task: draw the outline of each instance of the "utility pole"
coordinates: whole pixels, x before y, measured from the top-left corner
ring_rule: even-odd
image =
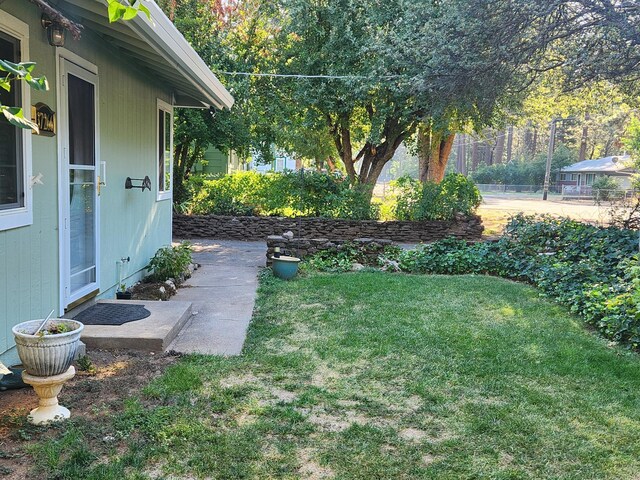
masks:
[[[544,182],[543,193],[543,201],[547,200],[550,181],[551,167],[552,160],[555,144],[556,123],[557,119],[553,118],[551,122],[550,134],[548,152],[546,166]]]

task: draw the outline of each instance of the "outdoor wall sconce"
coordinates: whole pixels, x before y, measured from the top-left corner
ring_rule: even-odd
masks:
[[[48,41],[51,46],[59,47],[63,47],[65,42],[65,30],[63,26],[55,21],[51,19],[45,14],[41,18],[41,22],[42,26],[46,29]]]
[[[151,190],[151,181],[148,175],[143,178],[145,179],[139,179],[127,177],[125,181],[125,189],[130,189],[139,188],[143,193],[145,189]],[[142,182],[138,185],[134,185],[133,182]]]

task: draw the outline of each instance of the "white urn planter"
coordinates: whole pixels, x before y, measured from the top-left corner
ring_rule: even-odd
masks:
[[[64,319],[50,319],[43,329],[45,333],[41,332],[37,335],[33,335],[43,320],[33,320],[21,323],[12,328],[19,357],[28,374],[41,377],[60,375],[68,370],[78,349],[81,333],[84,327],[82,323],[74,320]],[[64,333],[48,333],[48,328],[53,330],[55,326],[63,326]]]
[[[71,364],[76,354],[84,325],[78,321],[66,319],[52,319],[48,321],[37,335],[33,335],[41,324],[43,320],[34,320],[21,323],[13,327],[12,331],[14,335],[19,357],[25,369],[23,373],[23,381],[31,385],[34,389],[39,398],[39,406],[30,412],[29,421],[35,424],[43,424],[63,420],[70,417],[70,411],[59,404],[57,397],[64,383],[75,376],[75,369]]]

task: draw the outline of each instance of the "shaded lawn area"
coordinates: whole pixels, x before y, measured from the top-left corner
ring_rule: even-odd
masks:
[[[171,366],[136,398],[123,399],[124,409],[94,420],[77,420],[60,429],[56,439],[40,443],[33,452],[42,470],[52,478],[306,478],[375,479],[633,479],[640,470],[640,358],[611,346],[585,330],[566,310],[538,297],[534,288],[490,277],[415,276],[379,273],[356,273],[336,275],[313,275],[288,283],[270,279],[263,283],[243,358],[188,356]],[[100,440],[106,435],[118,439],[114,447]]]

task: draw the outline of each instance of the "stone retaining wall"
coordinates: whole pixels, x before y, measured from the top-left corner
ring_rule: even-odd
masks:
[[[279,235],[290,230],[296,237],[310,239],[351,240],[358,238],[388,239],[397,242],[413,243],[434,241],[451,236],[466,240],[476,240],[481,237],[483,228],[480,217],[476,216],[467,217],[459,216],[451,221],[424,221],[420,222],[400,221],[363,221],[339,219],[316,218],[254,217],[209,215],[199,216],[173,215],[173,233],[175,238],[209,238],[264,241],[269,235]]]

